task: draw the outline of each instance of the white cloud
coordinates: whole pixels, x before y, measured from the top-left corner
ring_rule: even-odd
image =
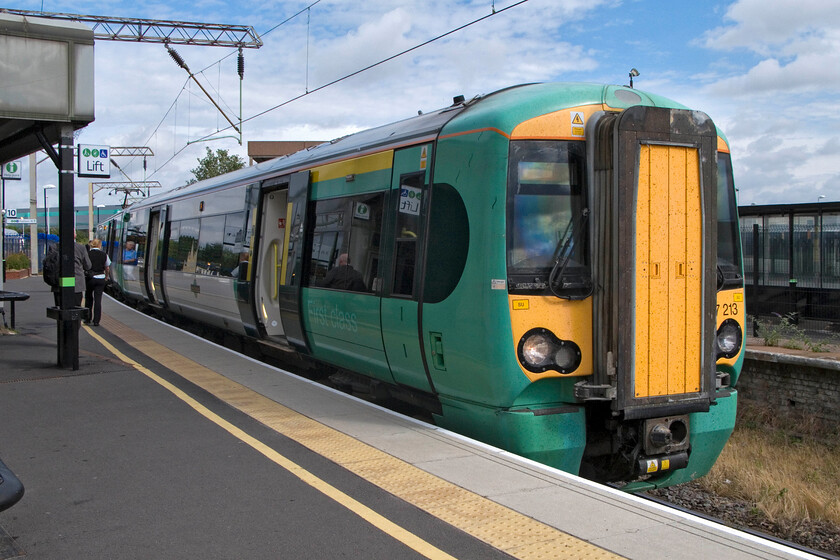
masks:
[[[820,30],[840,26],[840,8],[836,2],[823,0],[798,0],[794,2],[787,0],[738,0],[727,9],[724,19],[732,24],[710,30],[706,35],[706,47],[723,49],[747,48],[764,55],[790,42],[797,42],[811,34],[819,34]]]
[[[836,188],[840,174],[840,154],[837,133],[840,121],[836,108],[840,98],[837,92],[840,85],[840,4],[818,0],[791,2],[784,0],[738,0],[729,6],[724,17],[724,24],[709,31],[703,36],[703,44],[713,52],[722,52],[726,56],[715,65],[716,75],[706,75],[702,94],[714,101],[721,116],[717,120],[725,129],[733,145],[733,162],[743,204],[813,202],[815,192]]]
[[[729,136],[742,202],[809,202],[815,189],[837,188],[840,176],[838,95],[840,59],[840,10],[832,0],[741,0],[729,3],[704,35],[702,28],[684,37],[662,29],[661,21],[650,17],[650,3],[630,0],[532,0],[309,96],[304,93],[490,13],[491,1],[322,0],[306,13],[264,35],[264,47],[244,50],[243,116],[261,115],[244,123],[244,140],[325,140],[448,105],[454,95],[472,96],[523,82],[575,80],[625,82],[631,65],[643,71],[636,85],[707,112]],[[227,149],[245,158],[247,149],[231,138],[190,144],[228,126],[197,86],[185,83],[188,75],[174,64],[162,45],[96,42],[96,121],[83,132],[80,141],[116,145],[149,145],[157,155],[149,160],[147,175],[169,188],[183,184],[207,147]],[[182,3],[107,0],[95,6],[96,14],[253,25],[261,34],[310,4],[313,0],[288,0],[251,4],[216,0]],[[194,72],[231,116],[239,114],[239,86],[235,53],[227,49],[176,47]],[[142,160],[119,161],[136,180],[143,178]],[[80,11],[77,4],[62,0],[44,6],[56,12]],[[39,166],[39,183],[55,182],[48,163]],[[688,8],[676,3],[668,8],[676,19]],[[20,0],[23,9],[40,9],[38,0]],[[494,0],[498,12],[516,0]],[[80,203],[88,184],[79,182]]]

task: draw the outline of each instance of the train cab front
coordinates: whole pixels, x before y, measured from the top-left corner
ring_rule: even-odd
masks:
[[[622,110],[587,113],[586,140],[511,140],[508,192],[508,285],[514,341],[521,370],[534,383],[550,378],[563,380],[557,386],[562,398],[584,407],[586,442],[578,473],[601,482],[623,482],[630,491],[687,481],[708,473],[734,427],[737,394],[734,387],[743,357],[743,289],[733,185],[727,157],[718,157],[722,142],[712,121],[702,113],[680,109],[635,106]]]

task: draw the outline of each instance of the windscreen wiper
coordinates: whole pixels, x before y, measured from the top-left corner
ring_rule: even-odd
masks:
[[[584,299],[590,295],[592,291],[592,286],[590,281],[587,293],[576,295],[572,295],[559,293],[554,287],[558,278],[562,281],[563,275],[571,258],[571,243],[573,239],[577,239],[586,223],[590,212],[588,208],[584,208],[581,212],[581,217],[573,229],[572,226],[575,220],[570,221],[559,241],[555,251],[554,262],[552,270],[548,280],[549,287],[554,295],[559,298],[568,299]]]

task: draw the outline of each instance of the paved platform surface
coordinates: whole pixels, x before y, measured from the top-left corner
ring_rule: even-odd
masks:
[[[17,334],[0,335],[0,458],[22,479],[27,491],[20,503],[0,515],[0,560],[11,558],[586,558],[805,558],[810,556],[606,488],[388,411],[250,359],[156,321],[106,298],[102,326],[80,330],[80,368],[76,371],[57,368],[56,326],[45,314],[52,296],[39,277],[7,282],[6,289],[31,293],[30,300],[17,304]]]

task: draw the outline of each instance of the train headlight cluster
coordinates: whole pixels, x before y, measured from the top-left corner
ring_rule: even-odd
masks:
[[[581,350],[574,342],[559,339],[549,330],[542,328],[536,328],[527,332],[520,340],[518,346],[519,360],[526,369],[532,372],[541,373],[549,370],[553,370],[563,373],[572,373],[581,363]]]
[[[716,341],[717,357],[729,359],[737,355],[741,349],[743,336],[740,325],[734,319],[726,319],[717,330]]]

